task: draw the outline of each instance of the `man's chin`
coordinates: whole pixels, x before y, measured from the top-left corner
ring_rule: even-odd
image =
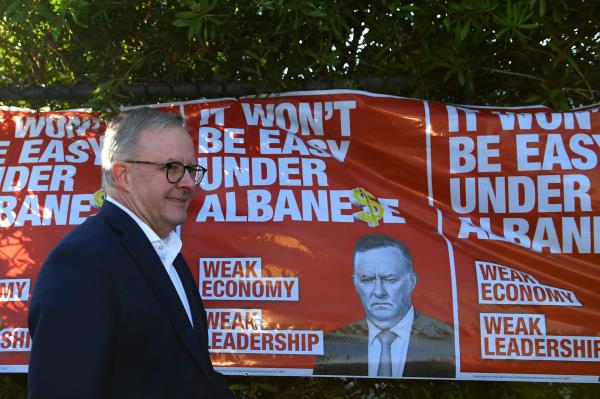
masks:
[[[391,309],[386,309],[376,310],[372,309],[369,315],[371,319],[381,322],[386,322],[393,318],[394,314]]]
[[[187,218],[187,214],[185,213],[181,214],[183,215],[176,215],[178,216],[173,215],[170,219],[169,217],[169,224],[173,226],[174,226],[174,228],[186,222]]]

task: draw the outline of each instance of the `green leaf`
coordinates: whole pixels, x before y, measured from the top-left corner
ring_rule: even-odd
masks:
[[[545,15],[546,9],[546,1],[544,0],[540,0],[539,3],[539,16],[542,17]]]
[[[195,19],[199,17],[198,13],[197,13],[193,11],[180,11],[182,12],[178,12],[174,15],[179,19]]]
[[[326,17],[328,15],[323,11],[318,9],[314,9],[312,10],[307,12],[307,15],[311,17],[320,18]]]
[[[580,76],[584,76],[583,75],[576,60],[575,59],[572,54],[568,53],[566,55],[567,60],[569,63],[576,71]]]
[[[442,81],[447,82],[453,74],[453,70],[448,70],[445,74]]]
[[[470,20],[467,20],[461,31],[460,38],[461,41],[463,41],[466,37],[469,32],[470,24]]]
[[[54,14],[46,7],[42,4],[41,3],[37,11],[40,15],[46,19],[53,19]]]
[[[451,23],[450,24],[450,19],[447,15],[443,20],[442,22],[444,26],[445,26],[447,31],[450,31]]]
[[[184,27],[189,26],[191,25],[193,21],[189,20],[176,19],[176,20],[172,22],[172,25],[179,27]]]
[[[4,15],[7,16],[11,16],[9,15],[13,14],[17,7],[18,6],[21,4],[21,0],[17,0],[19,1],[13,1],[8,5],[4,11]]]
[[[518,25],[519,28],[524,29],[535,29],[539,27],[539,24],[535,23],[530,23],[532,24],[522,24]]]

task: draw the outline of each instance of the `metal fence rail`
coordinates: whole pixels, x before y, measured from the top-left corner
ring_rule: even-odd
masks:
[[[238,81],[229,83],[209,82],[194,82],[172,83],[166,82],[147,84],[125,84],[119,87],[119,94],[123,94],[133,101],[152,100],[162,98],[204,98],[237,97],[261,93],[269,93],[269,85],[258,82],[242,82]],[[412,89],[409,79],[404,77],[381,78],[375,77],[357,79],[284,81],[278,91],[344,89],[364,90],[382,93],[409,95]],[[72,100],[77,101],[88,100],[98,85],[91,83],[79,83],[71,85],[41,86],[0,86],[0,101],[35,100]]]

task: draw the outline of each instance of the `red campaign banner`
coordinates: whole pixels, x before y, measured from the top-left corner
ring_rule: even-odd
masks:
[[[28,304],[37,273],[49,252],[66,233],[96,212],[93,198],[100,185],[100,172],[102,135],[105,125],[98,117],[81,111],[40,112],[24,109],[0,107],[0,314],[4,327],[0,332],[0,372],[26,372],[31,341],[27,328],[27,314]]]
[[[600,143],[598,105],[560,113],[541,106],[506,108],[450,105],[354,91],[337,90],[153,105],[160,110],[182,113],[197,151],[199,163],[209,170],[190,207],[188,222],[180,227],[184,255],[194,275],[207,310],[210,348],[214,365],[224,373],[249,375],[342,376],[582,382],[599,382],[600,367],[600,233],[598,156]],[[49,251],[67,231],[97,211],[100,176],[100,151],[105,123],[86,111],[41,112],[0,107],[0,232],[0,313],[5,326],[0,332],[0,372],[26,372],[31,341],[27,331],[27,305],[39,269]]]

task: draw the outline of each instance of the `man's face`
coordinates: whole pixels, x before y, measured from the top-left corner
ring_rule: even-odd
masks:
[[[167,180],[165,168],[156,165],[138,164],[126,164],[130,171],[128,183],[129,183],[128,200],[133,212],[147,223],[160,237],[164,237],[177,226],[185,222],[187,215],[186,211],[192,197],[195,187],[193,179],[187,171],[179,183],[173,184]],[[143,131],[140,135],[138,144],[131,157],[136,160],[158,162],[167,162],[176,161],[187,165],[196,163],[193,143],[187,132],[179,127],[167,127],[160,130],[150,128]]]
[[[411,306],[411,294],[416,284],[416,274],[411,271],[408,261],[396,247],[383,247],[356,253],[354,260],[354,284],[369,320],[381,329],[389,329],[402,319]]]

